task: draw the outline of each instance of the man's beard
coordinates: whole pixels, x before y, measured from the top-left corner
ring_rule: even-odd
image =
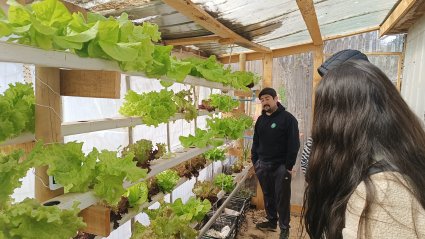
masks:
[[[264,111],[269,113],[273,111],[272,107],[269,105],[267,104],[263,106],[263,109]],[[267,109],[265,108],[268,107]]]

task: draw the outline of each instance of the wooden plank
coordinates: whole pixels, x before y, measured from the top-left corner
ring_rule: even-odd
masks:
[[[313,86],[312,97],[312,109],[314,110],[315,91],[315,90],[321,79],[321,77],[317,71],[317,70],[323,62],[323,46],[317,46],[314,51],[313,54],[314,54],[313,65],[313,83],[312,88]]]
[[[282,48],[277,49],[273,49],[272,54],[274,58],[285,56],[298,54],[306,52],[313,51],[314,47],[313,43],[302,43],[302,44],[290,46]],[[351,36],[379,30],[379,26],[375,26],[377,27],[372,27],[363,29],[356,31],[324,37],[323,40],[325,41],[338,39]],[[234,63],[238,62],[239,54],[233,54],[230,56],[227,54],[223,54],[218,57],[218,60],[224,64],[229,63],[229,58],[231,58],[230,63]],[[253,52],[246,52],[246,60],[251,61],[264,59],[265,53]]]
[[[0,42],[0,62],[8,62],[28,64],[33,64],[40,67],[64,68],[71,69],[106,71],[117,71],[129,75],[146,77],[145,73],[137,72],[122,72],[117,62],[91,58],[83,58],[69,52],[57,51],[48,51],[30,46],[6,42]],[[220,83],[208,81],[202,78],[190,76],[187,76],[183,83],[185,84],[202,86],[210,88],[230,90],[233,87],[225,86]],[[171,80],[165,77],[161,77],[160,80]]]
[[[182,50],[176,50],[175,47],[171,53],[171,56],[174,57],[178,59],[195,58],[205,59],[208,57],[204,57],[206,56],[200,54],[196,54],[193,52],[187,51],[182,48],[179,48]]]
[[[400,19],[404,17],[414,5],[417,1],[418,0],[401,0],[397,6],[391,13],[387,19],[381,24],[379,31],[379,35],[382,36],[386,34],[391,31],[394,26],[398,23]]]
[[[110,235],[111,230],[110,223],[110,209],[106,207],[98,205],[94,205],[80,212],[79,216],[83,217],[83,221],[87,224],[87,227],[81,230],[82,231],[84,232],[102,236],[106,237]]]
[[[235,40],[235,43],[241,46],[255,51],[264,52],[270,52],[272,51],[268,48],[260,45],[242,37],[225,26],[216,19],[210,15],[204,10],[200,7],[189,0],[163,0],[163,2],[175,9],[185,16],[206,29],[211,32],[223,38],[230,38]]]
[[[239,57],[239,71],[246,71],[246,54],[240,54]],[[245,101],[240,101],[239,105],[237,109],[238,112],[241,113],[245,113]],[[240,95],[241,94],[245,93],[245,91],[235,91],[235,95],[238,94]],[[238,140],[238,144],[242,144],[243,146],[243,143],[241,143],[241,140],[243,141],[243,139],[240,140]],[[244,99],[244,97],[240,97],[243,99]]]
[[[35,141],[35,135],[32,133],[26,133],[19,135],[19,136],[5,141],[1,143],[0,142],[0,147],[2,147],[12,145],[27,143],[33,141]]]
[[[298,6],[303,18],[310,35],[312,39],[314,45],[323,45],[322,34],[321,36],[320,28],[317,17],[314,5],[313,0],[296,0]]]
[[[118,99],[120,98],[121,82],[121,73],[116,71],[103,71],[81,70],[60,70],[60,94],[64,96],[94,97],[95,98],[107,98]]]
[[[256,196],[252,198],[251,202],[252,202],[253,205],[255,205],[257,210],[263,210],[265,209],[264,200],[264,195],[262,191],[261,186],[259,183],[258,179],[255,175],[256,187]]]
[[[333,35],[331,36],[326,36],[322,39],[325,41],[333,40],[338,39],[355,35],[366,33],[374,31],[379,30],[379,26],[373,26],[375,27],[370,27],[363,29],[358,30],[345,33]]]
[[[308,44],[304,44],[287,47],[273,50],[272,53],[273,58],[274,58],[291,55],[298,54],[311,51],[314,49],[314,45],[311,43],[306,43]],[[224,64],[228,64],[229,62],[229,57],[230,59],[230,63],[235,63],[239,61],[239,55],[241,54],[234,54],[230,56],[226,54],[219,57],[218,60]],[[246,61],[248,61],[261,60],[265,58],[267,54],[265,53],[252,52],[250,53],[244,53],[246,54]]]
[[[215,35],[210,35],[206,36],[197,37],[185,38],[174,39],[166,40],[161,41],[166,45],[191,45],[203,43],[213,43],[211,42],[219,43],[220,40],[225,40],[225,39],[219,36]]]
[[[36,139],[41,140],[45,143],[63,142],[63,138],[61,134],[61,121],[62,114],[61,105],[61,101],[59,93],[60,89],[60,71],[56,68],[52,68],[36,67],[36,71],[35,100],[36,104],[35,111],[35,135]],[[35,185],[35,197],[38,201],[42,202],[57,196],[63,194],[63,188],[51,191],[48,187],[49,181],[47,173],[47,166],[45,167],[36,168],[35,172],[36,176]]]
[[[303,209],[302,205],[291,205],[291,213],[295,213],[300,215],[302,212],[302,207]]]
[[[263,60],[263,88],[268,87],[272,87],[272,81],[273,63],[273,58],[271,54],[267,54]]]
[[[26,153],[30,153],[33,148],[34,148],[35,144],[35,142],[25,142],[27,143],[16,144],[14,145],[0,146],[0,152],[5,154],[9,154],[16,150],[22,149]]]
[[[402,59],[400,56],[398,60],[397,75],[396,87],[399,93],[400,91],[401,93],[401,80],[402,64]]]
[[[81,12],[86,19],[87,15],[87,10],[75,4],[62,0],[61,1],[68,9],[71,13],[77,12]]]

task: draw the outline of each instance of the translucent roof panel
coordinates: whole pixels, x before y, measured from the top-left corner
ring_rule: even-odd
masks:
[[[254,42],[273,49],[282,48],[311,42],[311,38],[295,0],[265,0],[257,1],[235,0],[191,0],[231,30]],[[148,21],[158,24],[163,39],[174,39],[204,36],[213,34],[159,0],[66,0],[85,8],[108,16],[117,16],[124,12],[128,13],[130,19],[137,23]],[[398,0],[314,0],[314,2],[322,36],[326,37],[349,33],[380,25]],[[220,45],[216,43],[197,44],[196,47],[210,54],[220,55],[226,53],[230,53],[229,45]],[[232,53],[249,52],[249,49],[237,46],[233,48]]]
[[[399,0],[319,0],[315,0],[314,2],[322,36],[326,37],[344,33],[355,32],[355,31],[378,26],[383,22],[390,11]]]

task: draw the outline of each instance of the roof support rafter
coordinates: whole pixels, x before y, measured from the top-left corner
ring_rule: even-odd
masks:
[[[397,6],[392,12],[389,16],[382,24],[380,27],[379,35],[381,36],[385,35],[390,32],[393,27],[397,24],[399,20],[403,18],[415,4],[417,0],[401,0]]]
[[[314,5],[313,0],[296,0],[298,6],[304,20],[307,28],[312,39],[314,45],[318,46],[319,45],[323,45],[323,42],[317,17]]]
[[[228,28],[206,12],[206,11],[189,0],[163,0],[163,2],[172,7],[185,16],[192,20],[196,23],[200,25],[209,31],[223,38],[229,38],[235,41],[234,43],[243,47],[259,52],[271,52],[271,49],[268,48],[253,42],[239,35]]]
[[[187,38],[181,38],[177,39],[163,40],[163,42],[167,45],[180,45],[178,46],[191,45],[205,43],[223,43],[232,42],[233,40],[229,38],[223,38],[219,36],[215,35],[208,35],[206,36],[195,37]]]

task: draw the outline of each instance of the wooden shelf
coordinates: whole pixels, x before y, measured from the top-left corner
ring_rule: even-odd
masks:
[[[144,73],[138,72],[122,72],[117,62],[94,58],[86,58],[80,57],[75,54],[68,52],[51,50],[49,51],[25,45],[0,41],[0,58],[0,62],[8,62],[28,64],[32,64],[43,67],[86,70],[111,71],[117,71],[129,75],[146,77]],[[202,78],[187,76],[183,83],[185,84],[225,90],[229,90],[234,89],[220,83],[208,81]],[[165,77],[162,77],[160,80],[173,81]]]

